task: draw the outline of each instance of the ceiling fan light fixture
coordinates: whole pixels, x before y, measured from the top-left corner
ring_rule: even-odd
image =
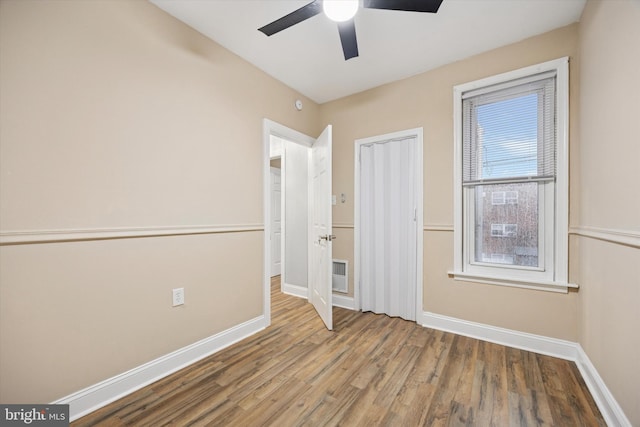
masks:
[[[344,22],[353,18],[357,12],[359,7],[359,0],[323,0],[323,10],[326,16],[333,21],[338,22]]]

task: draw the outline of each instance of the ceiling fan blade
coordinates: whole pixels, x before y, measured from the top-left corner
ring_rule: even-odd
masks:
[[[436,13],[438,10],[443,0],[363,0],[363,7],[366,8],[381,9],[405,11],[420,12],[425,12]]]
[[[274,21],[258,29],[266,35],[270,36],[312,17],[322,12],[322,3],[318,0],[314,0],[314,1],[294,11],[285,16]]]
[[[345,60],[350,59],[359,55],[355,28],[355,23],[353,19],[345,22],[338,23],[338,28],[339,32]]]

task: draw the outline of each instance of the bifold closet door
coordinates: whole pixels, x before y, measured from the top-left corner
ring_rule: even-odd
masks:
[[[360,152],[360,272],[362,310],[386,314],[416,321],[416,272],[417,266],[416,195],[416,169],[415,165],[416,139],[411,138],[361,145]]]

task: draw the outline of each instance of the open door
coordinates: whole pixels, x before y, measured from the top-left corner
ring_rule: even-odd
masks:
[[[310,177],[310,198],[312,202],[309,213],[310,221],[309,256],[308,278],[309,282],[309,300],[313,305],[328,329],[332,331],[332,241],[335,237],[332,233],[332,172],[331,168],[332,152],[332,128],[330,124],[316,140],[311,148],[309,165]]]

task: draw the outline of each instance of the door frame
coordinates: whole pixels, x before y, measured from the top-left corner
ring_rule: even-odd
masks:
[[[270,292],[271,280],[270,272],[271,262],[271,244],[270,240],[271,230],[271,212],[270,157],[270,139],[271,135],[276,136],[307,147],[310,147],[316,139],[271,120],[264,118],[263,121],[263,193],[263,221],[264,225],[263,244],[263,327],[268,327],[271,323],[271,296]],[[286,261],[282,255],[281,260],[281,268],[284,269]],[[284,212],[280,212],[283,220],[282,225],[284,227]],[[287,162],[283,152],[283,161]],[[282,235],[284,236],[284,230],[282,230]]]
[[[354,149],[354,304],[356,310],[361,310],[360,267],[360,193],[361,189],[360,176],[360,150],[362,145],[374,143],[382,143],[388,141],[416,137],[416,154],[415,158],[416,182],[415,190],[416,210],[416,231],[417,235],[416,262],[416,323],[423,324],[423,239],[423,208],[424,204],[423,197],[424,178],[423,169],[423,128],[419,127],[381,135],[355,140]]]

